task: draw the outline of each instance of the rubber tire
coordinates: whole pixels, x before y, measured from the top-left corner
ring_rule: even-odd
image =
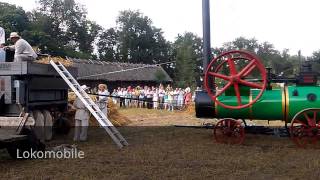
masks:
[[[44,116],[44,120],[45,136],[45,140],[48,141],[52,140],[53,134],[53,118],[51,114],[48,110],[46,110],[42,111],[42,112]]]
[[[40,141],[44,143],[45,141],[45,131],[44,116],[42,112],[38,110],[34,110],[36,111],[33,111],[33,116],[35,120],[35,125],[33,129],[36,136]]]

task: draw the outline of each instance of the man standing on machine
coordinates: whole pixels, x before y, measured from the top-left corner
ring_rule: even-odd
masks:
[[[11,46],[5,46],[4,49],[6,50],[8,49],[12,51],[15,51],[14,60],[14,62],[31,61],[35,60],[37,58],[37,54],[34,51],[29,43],[25,40],[21,38],[17,32],[12,32],[10,35],[10,40],[15,44]]]

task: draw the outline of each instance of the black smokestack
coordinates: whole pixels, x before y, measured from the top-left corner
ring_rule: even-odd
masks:
[[[211,48],[210,25],[210,4],[209,0],[202,0],[202,5],[203,23],[203,57],[204,55],[203,64],[203,75],[208,65],[211,59]]]

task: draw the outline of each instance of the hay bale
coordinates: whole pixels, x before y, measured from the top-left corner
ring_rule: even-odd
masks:
[[[108,104],[108,116],[111,120],[114,125],[117,126],[122,126],[127,125],[132,122],[127,118],[128,117],[122,115],[122,114],[119,113],[118,108],[112,101],[113,100],[109,99]]]
[[[65,59],[61,57],[53,57],[47,58],[49,57],[45,57],[40,59],[34,62],[37,62],[35,63],[46,64],[50,64],[50,60],[53,60],[55,62],[59,62],[64,65],[64,66],[69,67],[73,65],[73,62],[69,60]]]

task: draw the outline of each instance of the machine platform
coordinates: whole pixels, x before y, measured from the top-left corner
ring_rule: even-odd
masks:
[[[30,117],[29,118],[29,114],[27,114],[23,117],[0,117],[0,143],[5,143],[17,141],[26,139],[27,136],[25,135],[20,135],[20,133],[22,129],[22,127],[27,127],[34,126],[35,122],[34,118]]]
[[[54,75],[59,76],[59,75],[51,65],[45,64],[41,64],[33,62],[18,62],[20,63],[14,62],[4,62],[0,63],[0,76],[23,75],[41,75],[50,76]],[[77,68],[71,67],[67,67],[68,71],[74,76],[77,77]]]

